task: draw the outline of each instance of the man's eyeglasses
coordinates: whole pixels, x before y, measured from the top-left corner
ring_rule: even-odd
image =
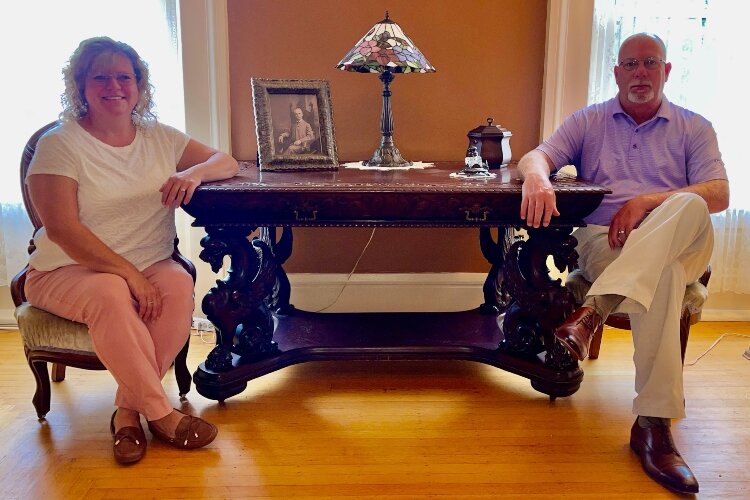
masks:
[[[644,66],[647,70],[655,70],[659,68],[661,64],[665,62],[664,60],[659,58],[653,57],[648,57],[642,60],[633,58],[624,60],[619,63],[619,66],[623,69],[627,71],[634,71],[638,66],[642,61]]]
[[[136,78],[134,74],[130,73],[112,73],[110,74],[95,74],[90,77],[93,82],[99,85],[105,85],[109,83],[110,79],[114,79],[121,85],[129,85],[136,82]]]

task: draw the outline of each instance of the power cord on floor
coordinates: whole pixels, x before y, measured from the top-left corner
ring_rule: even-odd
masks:
[[[368,240],[356,261],[352,269],[349,273],[344,283],[336,297],[333,302],[326,306],[322,308],[313,312],[322,312],[334,306],[338,301],[342,295],[350,280],[352,276],[357,268],[359,263],[373,239],[376,229],[377,228],[373,228],[370,236]]]
[[[208,344],[215,344],[215,327],[209,320],[197,317],[194,317],[192,321],[191,331],[191,335],[199,336],[202,342]],[[210,340],[206,340],[207,336]]]
[[[216,343],[215,331],[213,330],[208,331],[204,330],[192,330],[190,334],[198,336],[203,343],[212,345]]]
[[[750,335],[745,334],[731,333],[725,333],[715,340],[711,346],[707,349],[693,361],[684,365],[687,366],[691,366],[695,365],[698,361],[706,355],[723,339],[728,336],[734,336],[741,337],[750,338]],[[746,358],[750,359],[750,348],[742,355]]]

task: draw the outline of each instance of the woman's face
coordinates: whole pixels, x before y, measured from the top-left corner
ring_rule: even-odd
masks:
[[[139,99],[139,91],[133,66],[129,59],[123,54],[109,54],[105,53],[97,57],[94,61],[89,72],[86,77],[84,95],[88,104],[88,115],[99,118],[111,118],[121,116],[130,116]]]

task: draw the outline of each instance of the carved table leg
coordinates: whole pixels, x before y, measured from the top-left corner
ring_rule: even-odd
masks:
[[[547,258],[552,255],[556,267],[561,271],[572,268],[577,261],[576,240],[571,234],[573,227],[528,229],[528,240],[515,242],[509,250],[504,263],[504,284],[513,300],[507,309],[503,323],[504,340],[500,344],[500,350],[528,359],[544,359],[543,364],[554,371],[575,373],[569,384],[548,383],[532,380],[532,387],[553,397],[568,395],[577,390],[582,374],[576,362],[555,339],[553,331],[574,309],[573,295],[562,285],[560,279],[551,279],[547,265]]]
[[[480,227],[480,247],[483,255],[491,265],[490,270],[483,286],[484,303],[480,305],[480,313],[485,314],[492,314],[496,315],[504,311],[510,302],[510,297],[503,285],[503,263],[514,239],[512,228],[499,227],[497,242],[493,239],[490,227]]]
[[[273,340],[273,319],[265,301],[272,291],[276,278],[276,266],[272,251],[266,243],[258,239],[248,241],[247,236],[253,228],[217,228],[207,227],[207,234],[200,242],[204,248],[199,257],[210,264],[213,271],[217,272],[221,269],[224,256],[230,256],[231,262],[227,277],[217,282],[204,298],[202,304],[203,310],[216,329],[216,346],[209,354],[205,362],[196,373],[196,386],[201,394],[201,376],[205,376],[205,370],[217,373],[227,372],[233,369],[235,364],[260,359],[276,352],[278,348]],[[237,393],[233,388],[230,392]]]
[[[291,285],[285,271],[282,266],[290,256],[292,252],[293,242],[293,235],[291,227],[283,227],[281,236],[279,240],[276,239],[276,227],[261,227],[259,239],[266,243],[273,253],[276,264],[276,280],[271,294],[267,300],[267,304],[270,310],[279,315],[288,315],[293,313],[295,309],[290,303]]]

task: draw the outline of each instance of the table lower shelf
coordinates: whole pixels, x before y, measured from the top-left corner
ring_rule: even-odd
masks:
[[[207,398],[222,401],[243,391],[250,380],[296,363],[327,360],[471,360],[494,366],[529,379],[535,389],[553,398],[571,395],[578,390],[584,374],[578,366],[572,370],[558,371],[550,368],[537,358],[525,358],[500,350],[499,345],[503,338],[498,322],[501,317],[479,313],[479,309],[449,313],[314,313],[297,310],[286,316],[276,316],[274,339],[278,346],[278,351],[261,359],[246,361],[233,354],[233,368],[225,373],[208,370],[202,362],[193,377],[198,392]]]

